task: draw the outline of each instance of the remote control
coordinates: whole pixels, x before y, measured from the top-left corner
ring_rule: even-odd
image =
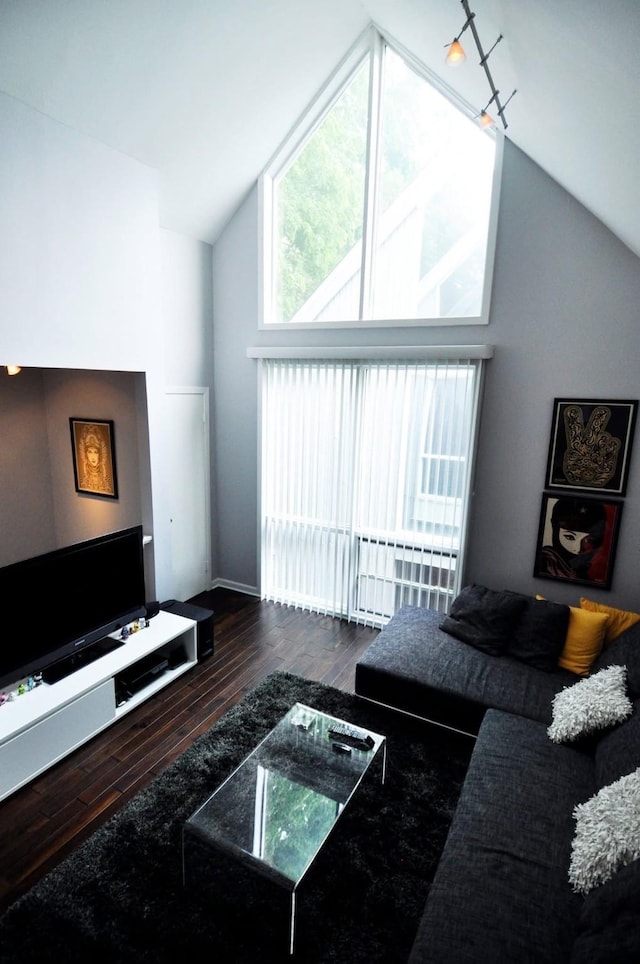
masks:
[[[329,738],[333,741],[364,751],[370,751],[374,745],[374,740],[370,735],[346,724],[340,724],[336,723],[331,726],[329,730]]]

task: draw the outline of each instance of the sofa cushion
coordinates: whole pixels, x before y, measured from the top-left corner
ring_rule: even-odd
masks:
[[[525,604],[525,598],[509,592],[493,590],[476,584],[464,587],[452,603],[449,615],[444,617],[440,625],[441,629],[466,643],[491,655],[500,655],[507,647]]]
[[[551,740],[557,743],[571,742],[581,737],[621,722],[632,714],[633,706],[626,692],[626,668],[622,666],[612,666],[563,690],[554,697],[552,708],[552,722],[547,732]]]
[[[507,647],[507,652],[513,657],[546,672],[554,671],[557,667],[559,658],[565,645],[569,622],[569,606],[542,599],[514,593],[523,601],[522,610]]]
[[[636,962],[640,960],[640,861],[634,861],[615,873],[610,879],[587,894],[581,912],[578,933],[572,947],[570,964],[610,964],[614,962]]]
[[[576,893],[587,893],[596,886],[608,880],[617,870],[640,857],[640,768],[609,785],[602,788],[589,800],[576,806],[573,811],[576,824],[573,840],[569,872],[569,882]]]
[[[633,713],[626,721],[600,737],[595,748],[596,782],[598,787],[605,786],[640,767],[640,700],[635,700],[633,707]]]
[[[609,615],[609,620],[605,640],[605,645],[609,645],[625,631],[640,622],[640,613],[624,610],[604,604],[596,602],[584,597],[580,597],[580,605],[583,610]]]
[[[627,685],[629,693],[632,699],[640,698],[640,623],[636,623],[618,636],[610,645],[606,646],[593,664],[592,673],[613,665],[624,665],[627,669]]]
[[[442,614],[426,608],[407,606],[398,611],[357,662],[355,676],[356,694],[470,732],[477,732],[487,707],[495,707],[548,724],[551,720],[552,697],[564,687],[576,681],[576,675],[562,669],[547,673],[517,661],[507,655],[496,658],[461,642],[439,628]]]
[[[517,961],[567,962],[578,923],[582,898],[571,891],[567,876],[573,830],[572,810],[576,804],[589,798],[594,790],[594,767],[591,758],[570,746],[558,746],[548,741],[545,725],[489,709],[481,726],[465,781],[410,956],[411,963],[450,964]]]

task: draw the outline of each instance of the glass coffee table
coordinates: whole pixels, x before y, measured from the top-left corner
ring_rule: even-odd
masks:
[[[290,894],[289,927],[289,953],[293,955],[296,917],[296,891],[373,761],[381,754],[383,784],[386,770],[386,742],[385,737],[297,703],[239,766],[184,824],[182,840],[183,880],[186,886],[188,870],[187,841],[191,836],[201,844],[231,856]]]

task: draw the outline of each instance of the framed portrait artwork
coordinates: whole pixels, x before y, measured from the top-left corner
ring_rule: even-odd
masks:
[[[114,499],[118,498],[115,452],[114,425],[113,421],[92,419],[70,418],[70,425],[75,485],[76,491]]]
[[[600,400],[583,400],[556,398],[554,404],[545,487],[604,494],[615,497],[625,495],[638,405],[638,401]]]
[[[611,586],[623,502],[595,497],[544,492],[542,497],[534,576],[569,582],[608,590]]]

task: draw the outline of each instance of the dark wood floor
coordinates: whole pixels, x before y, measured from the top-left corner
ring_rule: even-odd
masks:
[[[224,713],[273,670],[285,670],[353,692],[356,660],[378,634],[376,630],[292,609],[225,590],[216,590],[192,600],[215,611],[215,653],[209,658],[22,789],[0,803],[0,911],[76,847],[167,766]]]

